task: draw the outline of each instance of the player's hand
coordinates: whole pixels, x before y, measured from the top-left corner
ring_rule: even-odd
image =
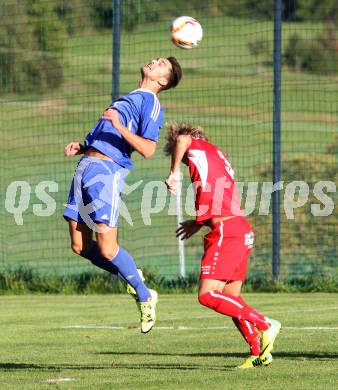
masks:
[[[103,118],[111,121],[113,126],[115,129],[119,130],[121,124],[119,120],[119,113],[117,110],[110,108],[105,111],[104,112],[102,116]]]
[[[200,230],[203,225],[199,224],[194,220],[188,220],[181,223],[180,222],[180,226],[176,231],[176,237],[181,239],[182,240],[190,238],[193,235]]]
[[[180,184],[180,180],[181,180],[180,176],[180,172],[170,172],[170,173],[166,180],[165,181],[168,191],[174,194],[178,193],[177,192],[178,187]]]
[[[70,143],[66,145],[64,152],[67,157],[73,156],[75,155],[79,155],[83,153],[83,145],[82,145],[78,142],[70,142]]]

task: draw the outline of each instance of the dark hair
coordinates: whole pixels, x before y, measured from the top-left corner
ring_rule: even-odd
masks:
[[[171,64],[172,68],[170,73],[170,77],[167,84],[163,87],[162,86],[161,90],[168,90],[168,89],[176,87],[180,81],[182,77],[182,71],[181,67],[179,63],[175,57],[167,57],[167,59]]]
[[[207,141],[208,140],[202,128],[190,125],[191,124],[183,123],[178,124],[176,123],[171,123],[167,125],[168,131],[166,138],[166,142],[163,149],[166,156],[171,156],[175,148],[178,136],[183,135],[189,135],[195,138],[199,138]]]

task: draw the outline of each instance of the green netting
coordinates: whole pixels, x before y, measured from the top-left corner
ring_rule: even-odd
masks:
[[[87,262],[71,253],[67,225],[61,217],[77,159],[67,159],[62,155],[65,144],[72,140],[82,140],[110,101],[112,86],[112,5],[110,1],[75,0],[71,2],[34,0],[24,1],[3,0],[0,10],[1,168],[1,262],[5,265],[28,265],[45,272],[71,273],[94,269]],[[260,191],[263,182],[272,181],[273,45],[273,1],[264,1],[257,5],[250,1],[193,1],[186,4],[180,1],[126,0],[121,2],[122,13],[120,94],[136,89],[140,66],[152,58],[174,55],[183,67],[184,77],[177,89],[162,92],[159,96],[167,121],[186,121],[203,126],[211,141],[227,152],[240,182],[248,183],[259,182],[255,211],[248,216],[256,234],[256,242],[250,265],[250,276],[271,276],[272,239],[271,206],[269,215],[259,215]],[[337,138],[338,89],[337,8],[334,2],[285,1],[283,18],[282,135],[282,179],[285,186],[294,180],[305,181],[309,186],[310,200],[294,212],[295,219],[286,219],[284,207],[284,190],[281,194],[281,277],[287,278],[318,274],[337,274],[337,216],[334,212],[328,217],[313,217],[310,204],[323,204],[313,194],[314,184],[321,180],[335,182],[337,175]],[[142,185],[124,198],[133,220],[133,227],[121,218],[120,241],[135,258],[138,264],[171,277],[179,273],[178,245],[174,233],[177,221],[176,215],[168,215],[170,195],[148,198],[148,207],[165,202],[164,210],[151,215],[151,224],[147,225],[140,209],[145,186],[151,181],[163,181],[169,169],[169,159],[163,157],[162,150],[165,132],[164,128],[156,154],[150,161],[134,155],[136,170],[126,178],[129,185],[143,179]],[[204,29],[204,39],[196,50],[181,50],[172,44],[169,37],[169,27],[172,20],[181,14],[197,17]],[[202,248],[202,233],[185,244],[186,272],[198,271]],[[50,186],[49,208],[53,211],[53,198],[57,209],[46,216],[41,216],[34,205],[43,203],[36,194],[37,185],[45,180],[58,186],[56,193]],[[23,203],[22,224],[5,208],[6,190],[9,197],[12,188],[18,188],[15,207]],[[186,174],[182,202],[186,204],[186,189],[189,183]]]

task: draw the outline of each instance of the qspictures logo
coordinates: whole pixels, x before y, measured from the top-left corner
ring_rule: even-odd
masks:
[[[101,173],[93,177],[87,183],[83,185],[83,175],[87,167],[87,162],[82,162],[79,166],[74,176],[74,194],[78,207],[73,209],[79,213],[82,220],[94,231],[100,231],[99,227],[92,216],[104,206],[114,211],[109,215],[107,212],[107,221],[113,218],[123,218],[130,226],[134,224],[133,216],[137,213],[137,219],[141,218],[145,225],[151,225],[153,216],[164,211],[170,216],[177,215],[176,196],[168,192],[164,181],[148,181],[140,180],[131,184],[127,184],[124,179],[128,174],[127,170],[122,169],[112,176],[107,170],[107,175]],[[275,191],[281,191],[281,212],[285,213],[286,218],[292,220],[296,219],[295,210],[309,205],[309,212],[315,217],[329,217],[335,210],[336,184],[332,181],[319,181],[311,185],[303,181],[294,181],[287,183],[281,181],[277,183],[267,182],[237,182],[237,188],[238,198],[231,200],[232,213],[247,216],[252,214],[266,216],[271,213],[272,195]],[[53,216],[61,206],[56,203],[55,196],[60,190],[60,185],[56,181],[44,180],[33,186],[26,180],[12,182],[7,186],[5,196],[5,211],[13,216],[13,222],[18,225],[23,225],[25,221],[25,215],[32,213],[36,216],[46,218]],[[195,190],[199,183],[192,183],[183,190],[179,191],[181,204],[185,215],[194,217],[196,213],[194,203]],[[95,200],[88,202],[84,199],[82,189],[92,186],[96,186],[100,182],[101,190]],[[221,192],[217,191],[214,195],[214,203],[218,206]],[[208,211],[208,207],[200,206],[200,215]],[[226,189],[228,183],[225,181],[219,184],[219,188]],[[133,210],[128,209],[128,201],[133,198]],[[137,193],[138,206],[135,211],[135,197]],[[64,200],[67,201],[67,195],[63,189]],[[240,211],[238,207],[238,200],[242,206]],[[39,200],[32,203],[33,197]],[[105,169],[109,169],[102,163]],[[206,191],[209,185],[205,185]],[[67,206],[73,208],[72,204]],[[106,195],[111,194],[110,198]]]

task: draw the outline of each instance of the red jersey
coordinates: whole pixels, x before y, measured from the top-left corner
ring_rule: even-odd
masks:
[[[199,222],[215,217],[238,216],[243,214],[240,208],[240,204],[234,179],[234,171],[229,162],[222,152],[216,146],[201,139],[191,137],[192,142],[185,152],[189,163],[189,169],[191,180],[194,184],[195,188],[195,197],[196,221]]]

